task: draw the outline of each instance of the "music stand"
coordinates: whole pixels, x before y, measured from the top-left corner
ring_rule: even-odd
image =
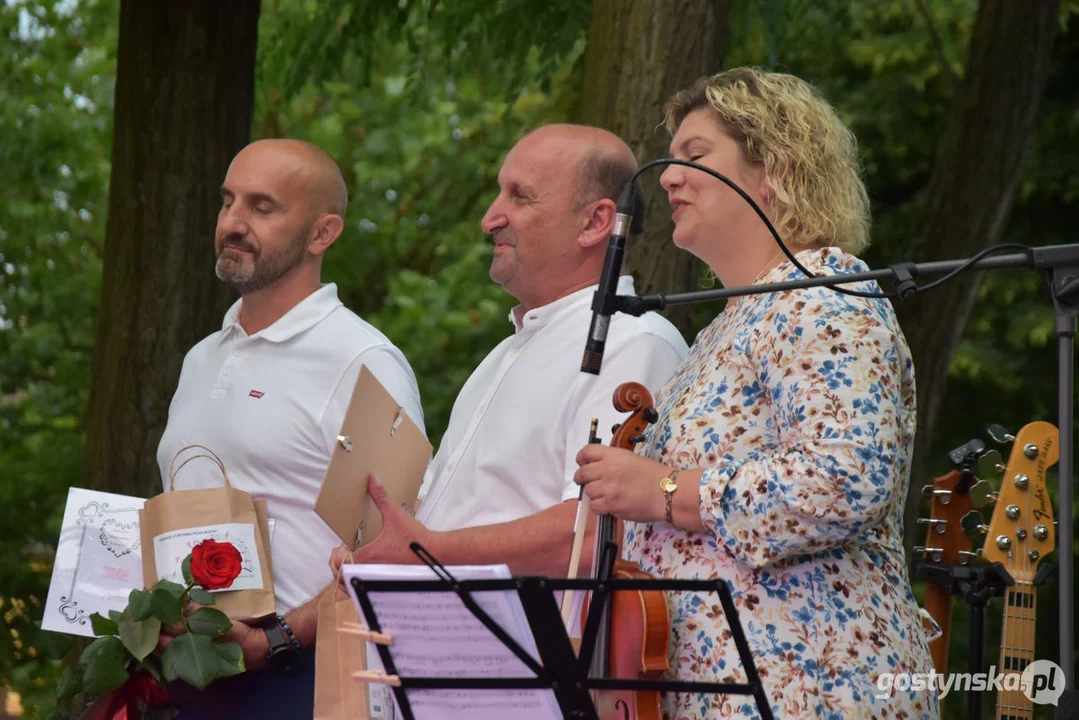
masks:
[[[464,677],[457,678],[400,676],[390,646],[378,644],[377,649],[404,720],[415,720],[408,695],[409,690],[470,690],[551,689],[564,717],[576,720],[599,720],[589,689],[699,692],[719,694],[752,695],[763,720],[774,720],[728,587],[723,580],[553,580],[542,577],[519,577],[506,580],[458,580],[417,542],[410,548],[438,575],[437,580],[365,580],[354,576],[350,582],[371,633],[385,633],[370,598],[369,593],[406,592],[452,592],[460,598],[468,610],[512,653],[536,675],[532,677],[506,678]],[[600,619],[611,592],[621,590],[657,590],[717,592],[749,682],[745,683],[718,683],[588,677],[588,665]],[[473,592],[515,591],[521,602],[537,647],[538,659],[531,656],[473,600]],[[553,593],[568,589],[593,592],[580,658],[574,652]]]

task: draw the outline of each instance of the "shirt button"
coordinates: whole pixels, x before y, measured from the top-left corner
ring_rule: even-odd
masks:
[[[478,408],[478,413],[482,414],[486,409],[486,405],[485,404],[481,404]]]
[[[446,468],[447,472],[452,472],[455,466],[455,464],[453,463],[449,463]]]

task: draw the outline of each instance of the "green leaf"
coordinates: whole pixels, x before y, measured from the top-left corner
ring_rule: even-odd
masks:
[[[230,668],[234,670],[234,672],[230,670],[230,675],[241,673],[245,671],[242,648],[238,643],[232,642],[227,642],[223,643],[215,643],[213,647],[223,662]]]
[[[201,607],[187,619],[187,624],[190,632],[214,638],[223,635],[231,628],[232,624],[228,617],[222,611],[209,607]]]
[[[153,586],[152,591],[164,590],[170,593],[178,600],[184,595],[185,587],[167,579],[160,580]]]
[[[66,698],[74,695],[82,690],[83,679],[81,670],[72,665],[68,665],[63,670],[56,686],[56,698]]]
[[[129,607],[133,619],[137,621],[145,620],[152,615],[151,598],[151,594],[141,589],[133,589],[129,595]]]
[[[163,660],[163,669],[166,680],[170,682],[180,678],[197,689],[203,689],[215,679],[243,673],[242,653],[237,657],[239,646],[234,643],[226,643],[219,646],[214,644],[210,637],[203,635],[185,634],[178,637],[166,647]],[[217,650],[219,647],[226,648],[230,645],[234,645],[236,649]]]
[[[192,555],[190,553],[184,560],[182,564],[182,574],[185,581],[189,585],[194,583],[194,579],[191,570]]]
[[[213,594],[199,587],[193,587],[189,592],[189,596],[192,601],[201,605],[207,606],[215,604],[215,598]]]
[[[182,610],[179,596],[173,594],[169,588],[155,587],[151,595],[151,603],[152,613],[162,622],[168,624],[173,624],[179,622],[182,618]]]
[[[120,639],[114,636],[105,636],[93,641],[83,652],[79,662],[84,667],[82,691],[92,695],[101,694],[120,687],[128,678],[127,664],[129,656]]]
[[[96,636],[101,636],[116,635],[119,631],[117,622],[111,619],[106,618],[95,612],[90,616],[92,629]]]
[[[122,615],[121,611],[111,610],[111,608],[108,612],[109,618],[114,621],[118,622]]]
[[[119,624],[119,635],[124,646],[137,660],[144,660],[156,647],[160,636],[161,620],[153,616],[141,621],[134,619],[126,610]]]

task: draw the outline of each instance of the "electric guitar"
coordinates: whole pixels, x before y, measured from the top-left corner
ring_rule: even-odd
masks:
[[[953,471],[936,478],[932,485],[923,486],[923,493],[931,499],[929,518],[919,518],[918,523],[927,525],[925,546],[914,546],[914,551],[922,555],[920,575],[928,579],[923,607],[941,628],[941,636],[929,644],[935,670],[942,674],[947,674],[953,599],[950,584],[944,582],[948,567],[967,563],[977,554],[972,551],[972,542],[961,525],[962,518],[986,503],[988,493],[983,490],[987,485],[976,477],[973,467],[986,447],[981,440],[975,439],[948,453],[955,467]]]
[[[1059,460],[1059,431],[1052,423],[1038,421],[1024,426],[1014,438],[1011,454],[1004,472],[996,504],[986,534],[982,555],[988,563],[1000,562],[1016,583],[1005,592],[998,672],[1005,675],[1020,674],[1035,657],[1036,586],[1046,575],[1037,568],[1044,557],[1055,550],[1054,514],[1046,487],[1046,471]],[[1033,717],[1033,704],[1020,689],[999,691],[997,700],[996,719],[1001,720],[1027,720]],[[1005,687],[1020,687],[1020,682],[1005,680]]]

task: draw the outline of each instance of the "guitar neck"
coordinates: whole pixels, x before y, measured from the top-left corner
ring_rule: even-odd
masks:
[[[997,672],[1003,675],[1021,674],[1028,664],[1034,660],[1036,603],[1036,590],[1031,580],[1019,580],[1006,591],[1001,634],[1001,648]],[[1018,681],[1005,678],[1002,686],[1018,688],[1013,690],[1001,690],[998,694],[996,720],[1030,720],[1033,716],[1033,704],[1022,691]]]
[[[948,672],[948,662],[952,613],[952,595],[943,587],[929,582],[926,589],[924,604],[924,608],[940,627],[942,632],[941,637],[933,641],[929,645],[935,670],[937,673],[944,674]]]

